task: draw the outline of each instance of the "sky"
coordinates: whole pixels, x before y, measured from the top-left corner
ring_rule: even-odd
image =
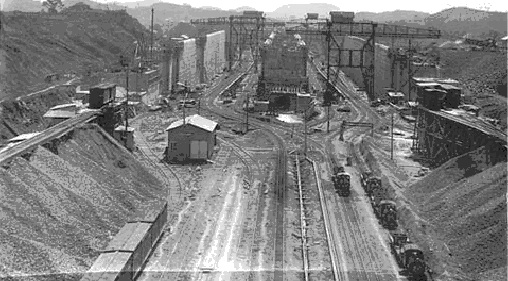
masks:
[[[436,0],[430,0],[418,1],[412,0],[400,1],[382,1],[378,0],[356,1],[336,1],[316,0],[312,1],[292,0],[263,0],[259,1],[245,0],[223,0],[219,1],[201,0],[160,0],[164,2],[169,2],[177,4],[182,4],[187,3],[194,7],[209,6],[217,7],[225,10],[237,8],[241,6],[249,6],[261,11],[270,12],[281,6],[289,4],[322,3],[327,3],[332,4],[338,7],[343,11],[351,11],[358,12],[363,11],[374,12],[378,12],[398,10],[412,10],[431,13],[438,12],[451,7],[467,7],[475,9],[506,12],[508,9],[508,5],[506,0]],[[103,3],[116,1],[121,3],[132,2],[136,0],[95,0]]]

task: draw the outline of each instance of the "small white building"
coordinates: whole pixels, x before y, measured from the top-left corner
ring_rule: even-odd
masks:
[[[183,119],[173,122],[166,130],[168,133],[168,145],[166,151],[166,158],[171,161],[176,162],[184,162],[190,160],[203,160],[210,159],[213,153],[216,142],[216,131],[218,127],[218,123],[196,114],[185,118],[185,123]]]
[[[135,128],[131,127],[126,128],[124,125],[119,125],[121,126],[116,127],[114,131],[114,138],[126,146],[126,148],[130,150],[131,152],[134,148],[134,134]]]

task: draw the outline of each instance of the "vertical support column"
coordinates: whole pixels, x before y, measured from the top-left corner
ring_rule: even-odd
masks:
[[[230,19],[230,29],[229,44],[229,48],[228,46],[229,52],[228,56],[229,64],[229,71],[232,71],[233,61],[234,52],[233,49],[233,17],[231,14]]]
[[[242,61],[243,45],[245,41],[243,37],[242,31],[243,27],[244,29],[243,22],[240,22],[239,27],[240,31],[239,32],[238,40],[239,52],[238,61],[239,59],[239,65],[241,68],[242,64]]]
[[[376,75],[375,68],[376,55],[375,48],[376,50],[375,39],[375,31],[377,27],[377,25],[378,24],[374,23],[372,25],[372,34],[371,38],[372,46],[372,67],[371,65],[372,71],[372,75],[371,88],[372,98],[374,98],[376,97],[375,84],[375,73]]]
[[[412,59],[413,55],[411,43],[411,39],[409,39],[409,45],[408,56],[407,60],[408,64],[408,101],[411,101],[412,87],[411,88],[412,80]]]
[[[326,97],[325,102],[325,104],[328,108],[327,113],[327,133],[329,133],[329,117],[331,97],[330,76],[330,55],[331,49],[330,51],[331,45],[330,47],[331,41],[331,24],[332,23],[327,20],[327,32],[326,36],[327,46],[327,75],[325,93]],[[328,100],[327,102],[326,100],[327,98]]]
[[[256,18],[256,30],[255,28],[256,34],[255,39],[254,50],[252,50],[252,54],[254,61],[254,73],[257,73],[258,71],[258,58],[259,46],[259,42],[260,38],[259,37],[259,33],[260,25],[259,18]]]

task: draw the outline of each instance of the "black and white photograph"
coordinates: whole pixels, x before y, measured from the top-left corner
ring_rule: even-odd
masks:
[[[507,221],[508,123],[507,75],[508,5],[500,0],[361,1],[281,0],[254,2],[239,0],[0,0],[0,281],[508,281]]]

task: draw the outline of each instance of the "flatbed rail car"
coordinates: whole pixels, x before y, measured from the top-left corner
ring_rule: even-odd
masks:
[[[164,231],[164,225],[166,224],[168,215],[167,210],[167,202],[154,201],[150,201],[142,204],[138,209],[141,210],[121,228],[117,235],[113,238],[94,263],[90,270],[82,277],[81,281],[132,281],[140,275],[144,266],[155,246],[162,236]]]

